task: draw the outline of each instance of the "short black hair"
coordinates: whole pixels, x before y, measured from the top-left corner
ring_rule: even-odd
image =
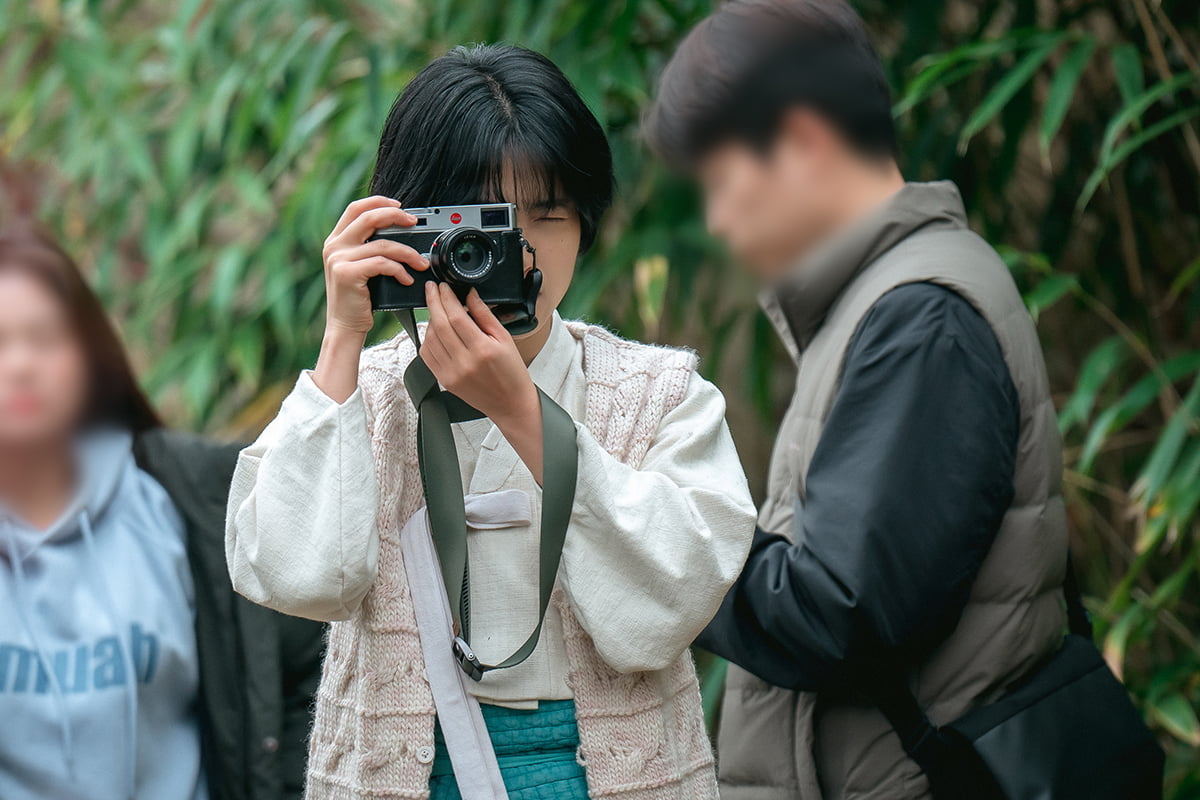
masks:
[[[861,18],[845,0],[731,0],[699,23],[684,39],[661,76],[656,100],[644,120],[643,133],[652,150],[679,169],[688,169],[709,150],[725,141],[739,140],[764,149],[774,137],[785,112],[794,107],[810,108],[827,120],[858,153],[871,158],[896,157],[896,133],[891,111],[891,95],[883,69]]]
[[[552,205],[568,200],[578,212],[582,228],[580,252],[586,251],[595,239],[599,222],[613,197],[612,155],[603,129],[564,74],[549,59],[533,51],[511,45],[458,46],[430,63],[408,84],[393,105],[383,128],[370,193],[392,197],[409,207],[472,204],[498,201],[521,202],[518,198],[504,198],[501,190],[506,164],[518,170],[522,192],[536,193],[536,201]]]

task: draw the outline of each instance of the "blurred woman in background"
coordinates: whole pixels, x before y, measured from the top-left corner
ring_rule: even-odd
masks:
[[[0,796],[7,800],[202,800],[265,800],[300,795],[311,701],[318,677],[323,635],[322,625],[277,614],[234,596],[225,570],[222,541],[225,500],[238,448],[166,431],[138,385],[113,327],[69,256],[28,217],[29,203],[10,180],[15,215],[0,219],[0,594],[6,610],[0,620]]]

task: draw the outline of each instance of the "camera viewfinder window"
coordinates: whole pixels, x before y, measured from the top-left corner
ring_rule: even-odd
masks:
[[[485,228],[496,227],[509,227],[508,209],[504,207],[497,207],[495,208],[486,208],[481,210],[481,226]]]

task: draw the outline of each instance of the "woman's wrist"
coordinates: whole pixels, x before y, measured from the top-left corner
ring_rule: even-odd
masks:
[[[324,393],[337,403],[343,403],[357,390],[358,380],[359,358],[365,342],[366,334],[334,325],[327,325],[316,367],[313,373],[313,381]]]
[[[536,386],[530,381],[526,392],[500,412],[495,412],[491,419],[528,468],[538,484],[542,484],[543,446],[541,400]]]
[[[510,398],[490,411],[489,416],[492,420],[503,432],[505,428],[525,428],[536,422],[540,430],[541,402],[537,387],[530,379],[524,389],[515,396]]]

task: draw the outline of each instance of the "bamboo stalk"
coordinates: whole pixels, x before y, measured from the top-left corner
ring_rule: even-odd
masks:
[[[1169,81],[1174,77],[1166,57],[1161,38],[1158,33],[1145,0],[1133,0],[1135,10],[1147,41],[1153,63],[1160,79],[1165,82]],[[1200,174],[1200,139],[1197,135],[1194,126],[1191,122],[1185,122],[1181,127],[1189,153]]]

